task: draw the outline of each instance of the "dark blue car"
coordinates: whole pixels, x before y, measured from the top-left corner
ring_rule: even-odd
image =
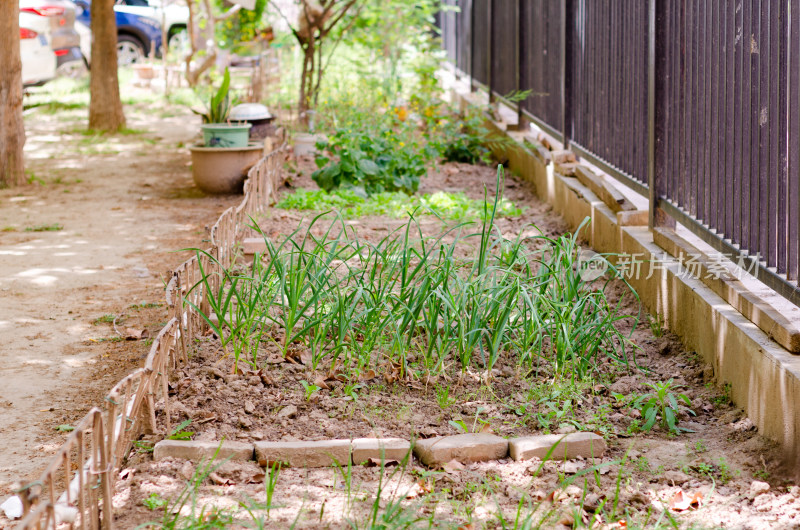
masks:
[[[150,54],[151,50],[155,50],[156,54],[160,53],[162,41],[162,35],[160,22],[153,18],[134,13],[126,5],[114,5],[118,35],[117,53],[119,65],[128,65],[138,62]],[[73,0],[78,7],[77,20],[90,27],[90,0]]]

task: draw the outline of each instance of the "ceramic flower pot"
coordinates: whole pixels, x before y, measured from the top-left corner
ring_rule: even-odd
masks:
[[[234,124],[222,123],[213,123],[200,126],[203,132],[205,147],[218,148],[243,148],[247,147],[249,138],[249,130],[253,125],[250,123],[238,123]]]

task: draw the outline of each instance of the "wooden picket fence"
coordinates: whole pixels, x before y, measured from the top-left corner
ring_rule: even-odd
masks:
[[[281,137],[281,145],[259,160],[249,171],[241,204],[224,211],[210,233],[212,246],[206,253],[199,253],[176,268],[166,288],[166,298],[171,318],[154,340],[144,365],[121,380],[112,388],[101,406],[92,408],[76,425],[38,480],[25,486],[18,494],[23,503],[24,513],[17,530],[66,528],[95,529],[113,529],[112,500],[115,480],[135,440],[143,434],[169,433],[171,429],[168,385],[171,372],[188,360],[190,343],[207,332],[207,324],[198,311],[208,312],[207,293],[201,280],[203,273],[207,276],[208,288],[212,290],[219,287],[221,268],[233,264],[240,241],[255,232],[250,227],[252,220],[273,205],[282,174],[286,148]],[[165,422],[159,431],[155,414],[157,408],[163,409]]]

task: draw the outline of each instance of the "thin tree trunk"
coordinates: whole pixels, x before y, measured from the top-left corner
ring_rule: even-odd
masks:
[[[20,185],[25,182],[24,169],[23,148],[25,141],[25,135],[22,111],[23,105],[19,33],[19,6],[17,2],[0,1],[0,187]]]
[[[117,31],[114,10],[113,12],[114,0],[96,0],[91,3],[92,38],[92,62],[90,84],[89,128],[95,130],[115,132],[125,127],[125,118],[120,97],[117,66]]]

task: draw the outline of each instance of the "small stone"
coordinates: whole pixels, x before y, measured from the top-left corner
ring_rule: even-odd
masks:
[[[674,470],[670,470],[665,472],[662,477],[663,482],[672,485],[676,486],[680,486],[691,480],[690,476],[682,472]]]
[[[601,499],[600,495],[594,493],[590,493],[585,497],[583,505],[584,509],[590,512],[595,512],[599,508]]]
[[[771,510],[772,506],[772,496],[767,494],[761,494],[756,497],[753,502],[753,505],[756,510],[760,512],[766,512]]]
[[[800,497],[800,486],[790,486],[788,490],[791,495],[796,498]]]
[[[567,434],[576,432],[578,430],[572,425],[561,425],[556,431],[557,434]]]
[[[259,442],[255,442],[255,451],[256,459],[263,468],[276,462],[293,467],[319,468],[336,465],[341,466],[347,464],[351,457],[351,440],[324,440],[320,441]]]
[[[583,490],[579,487],[574,485],[570,485],[565,489],[565,493],[569,496],[575,498],[581,498],[583,495]]]
[[[251,386],[262,386],[262,381],[261,377],[257,376],[252,376],[248,378],[248,384]]]
[[[244,409],[247,414],[253,414],[255,411],[255,406],[252,402],[248,400],[249,401],[245,401],[244,405]]]
[[[478,434],[471,433],[458,435],[432,438],[417,441],[414,446],[414,453],[422,463],[428,466],[441,465],[452,460],[456,460],[462,463],[467,463],[491,460],[497,460],[505,457],[508,452],[508,441],[498,436],[484,433]]]
[[[359,438],[352,441],[352,460],[355,465],[363,464],[371,459],[389,461],[391,460],[400,462],[403,461],[411,450],[411,445],[409,441],[398,438]]]
[[[515,460],[527,460],[535,457],[543,460],[548,457],[553,460],[570,460],[578,457],[589,458],[598,458],[603,456],[607,446],[602,437],[593,433],[582,432],[563,435],[556,434],[532,436],[510,439],[509,444],[510,455]]]
[[[253,424],[252,420],[248,417],[244,415],[239,415],[239,425],[244,428],[249,429]]]
[[[297,416],[298,410],[296,406],[292,405],[288,405],[279,411],[277,417],[280,418],[293,418]]]
[[[770,490],[770,486],[768,483],[760,481],[753,481],[750,486],[750,495],[754,497],[767,492]]]
[[[229,458],[233,460],[253,460],[253,445],[249,443],[224,441],[220,448],[220,442],[214,441],[162,440],[155,445],[153,455],[154,460],[159,460],[169,457],[196,461],[212,459],[219,448],[219,452],[216,458],[218,462]]]

